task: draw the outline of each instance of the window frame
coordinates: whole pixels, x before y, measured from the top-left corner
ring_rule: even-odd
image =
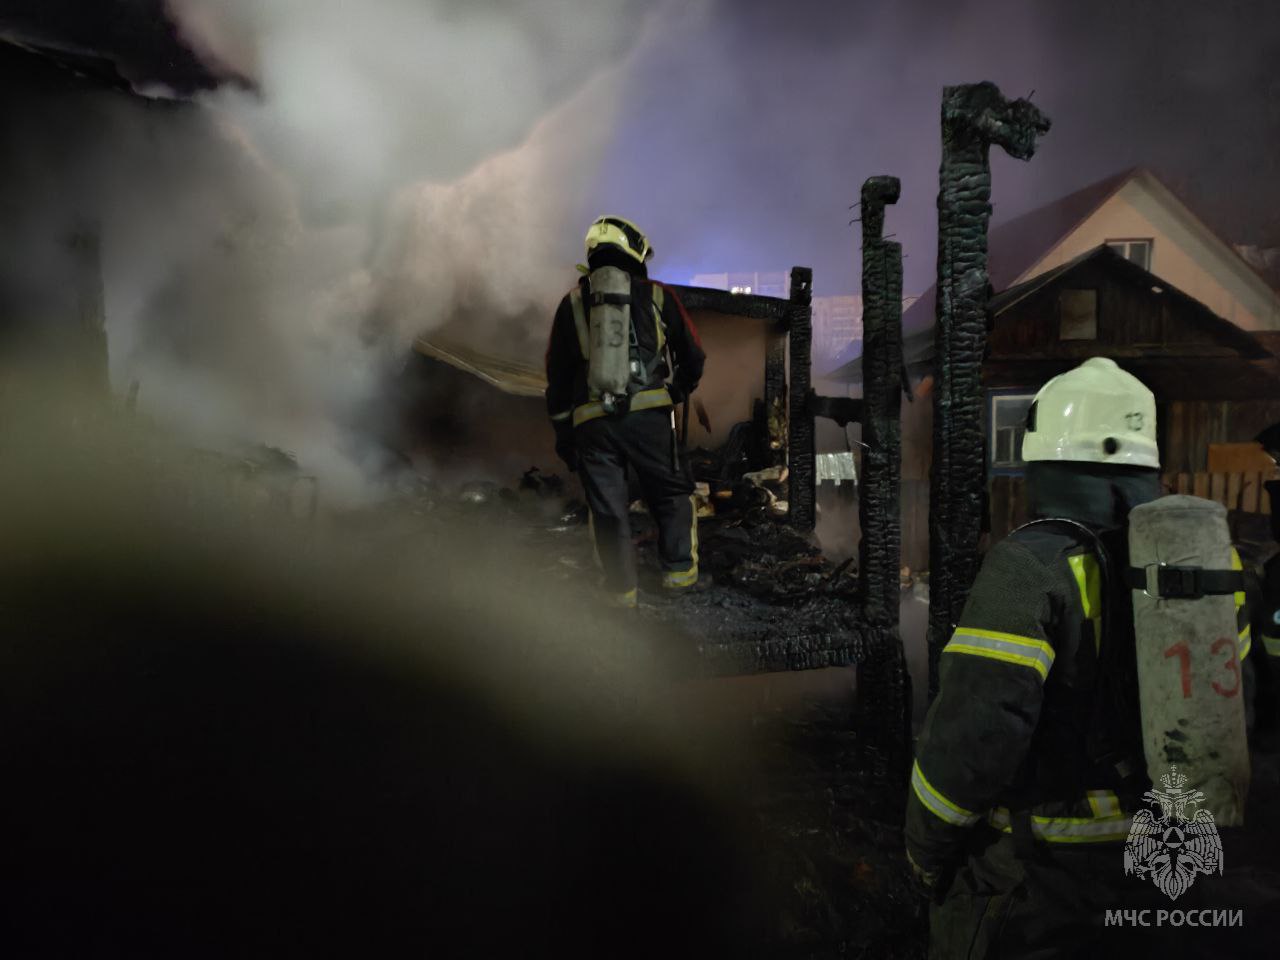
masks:
[[[992,476],[1021,476],[1025,471],[1026,463],[1021,458],[1019,448],[1017,464],[996,462],[997,433],[996,420],[997,407],[1003,402],[1018,400],[1026,400],[1028,409],[1036,394],[1036,388],[1012,387],[988,390],[985,409],[986,417],[984,433],[986,445],[986,463],[988,474]],[[1025,426],[1022,431],[1025,437]]]
[[[1120,238],[1108,239],[1103,242],[1110,248],[1123,244],[1124,250],[1121,256],[1126,260],[1139,266],[1147,272],[1151,272],[1154,255],[1154,237],[1130,237],[1128,238]],[[1145,264],[1138,263],[1129,256],[1132,244],[1145,244],[1147,252]]]

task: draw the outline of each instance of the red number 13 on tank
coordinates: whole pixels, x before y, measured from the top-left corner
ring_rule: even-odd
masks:
[[[1216,694],[1229,698],[1236,696],[1240,688],[1240,672],[1239,663],[1235,653],[1235,644],[1228,638],[1218,638],[1210,649],[1215,654],[1219,654],[1225,650],[1228,654],[1222,665],[1234,676],[1234,682],[1229,688],[1222,686],[1217,679],[1210,682]],[[1173,645],[1164,651],[1165,659],[1177,656],[1179,663],[1182,693],[1184,699],[1191,697],[1192,685],[1190,648],[1184,640]]]

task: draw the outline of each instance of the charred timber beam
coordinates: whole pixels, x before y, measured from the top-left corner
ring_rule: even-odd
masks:
[[[991,187],[989,147],[995,143],[1016,159],[1029,159],[1035,151],[1037,138],[1049,130],[1049,120],[1026,99],[1007,101],[992,82],[944,88],[941,113],[943,149],[940,174],[935,347],[934,436],[930,494],[930,615],[928,636],[930,696],[937,692],[939,655],[958,619],[979,565],[978,544],[983,525],[986,457],[982,425],[983,387],[981,373],[988,325],[987,306],[991,293],[988,273],[987,242]]]
[[[814,529],[816,519],[815,428],[814,420],[807,410],[811,384],[812,296],[812,270],[805,267],[794,267],[791,272],[788,329],[790,377],[788,420],[789,522],[796,529],[807,531]]]
[[[765,366],[763,425],[768,466],[780,466],[786,463],[787,453],[787,328],[782,322],[770,327],[767,334]]]
[[[864,405],[863,440],[865,447],[859,490],[859,509],[862,534],[860,546],[860,579],[865,622],[897,628],[898,612],[900,540],[900,475],[901,453],[900,418],[902,387],[902,245],[882,237],[885,204],[896,202],[901,191],[898,179],[890,176],[870,177],[862,186],[862,252]]]
[[[807,634],[765,639],[717,643],[704,643],[698,648],[703,676],[724,677],[751,674],[820,669],[830,667],[846,667],[861,660],[864,655],[864,641],[860,634],[843,632],[838,636],[827,634]]]
[[[737,294],[718,289],[677,285],[666,285],[676,293],[687,310],[694,311],[711,311],[733,316],[785,323],[789,318],[791,306],[789,300],[753,294]]]
[[[857,730],[865,760],[876,779],[905,781],[910,741],[909,687],[899,627],[901,534],[900,509],[901,436],[900,419],[903,385],[902,322],[902,245],[882,237],[886,205],[898,201],[901,183],[893,176],[876,176],[864,181],[861,191],[862,251],[864,413],[862,435],[864,450],[859,489],[860,544],[859,550],[862,620],[866,627],[864,660],[859,666]]]

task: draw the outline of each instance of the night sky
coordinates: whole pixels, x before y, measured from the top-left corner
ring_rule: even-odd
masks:
[[[934,269],[940,90],[945,84],[991,79],[1010,97],[1030,94],[1054,122],[1036,157],[1024,164],[993,150],[995,218],[1011,217],[1132,165],[1150,166],[1232,240],[1280,245],[1280,5],[1270,3],[1134,2],[995,2],[940,4],[722,1],[702,32],[661,49],[631,93],[627,135],[620,139],[601,193],[623,209],[642,211],[671,272],[813,266],[819,294],[857,289],[856,233],[847,210],[865,176],[891,172],[903,181],[903,198],[890,212],[887,229],[905,243],[907,293],[919,293],[930,284]],[[663,130],[659,137],[636,136],[642,130]]]
[[[632,69],[612,150],[596,182],[571,185],[584,220],[606,209],[632,216],[650,232],[662,257],[656,267],[675,281],[704,270],[785,268],[798,263],[813,265],[819,294],[857,290],[856,228],[849,228],[847,207],[865,176],[889,172],[903,179],[903,201],[889,213],[889,227],[906,247],[906,291],[920,293],[933,276],[939,92],[944,84],[990,79],[1009,96],[1033,96],[1055,125],[1028,165],[994,154],[996,219],[1010,217],[1131,165],[1149,165],[1225,235],[1237,242],[1280,243],[1280,4],[1178,0],[926,3],[712,0],[692,16],[683,5],[630,4],[632,15],[655,11],[659,21]],[[228,71],[190,56],[175,42],[160,0],[6,0],[3,19],[118,56],[128,76],[161,80],[183,94],[206,87]],[[495,1],[488,6],[497,17],[530,14],[527,4]],[[584,65],[596,64],[599,51],[580,47]],[[547,47],[547,57],[574,57],[576,51]],[[567,95],[576,78],[570,71],[560,81]]]

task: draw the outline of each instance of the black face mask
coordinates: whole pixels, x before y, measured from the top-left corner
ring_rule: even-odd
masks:
[[[1074,520],[1099,530],[1123,527],[1132,508],[1159,498],[1163,493],[1158,469],[1129,467],[1069,461],[1036,461],[1027,464],[1026,481],[1030,513],[1034,518],[1060,517]]]

